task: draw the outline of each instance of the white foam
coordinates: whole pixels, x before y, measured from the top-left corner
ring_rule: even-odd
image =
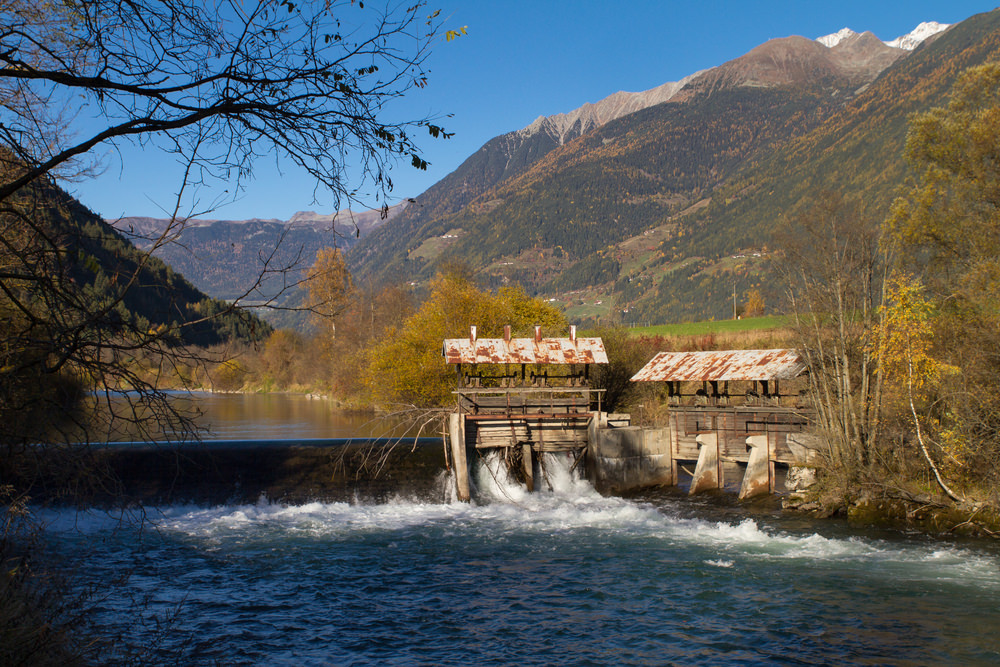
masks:
[[[1000,590],[1000,569],[996,555],[972,552],[953,545],[890,542],[861,538],[828,537],[818,534],[790,534],[763,526],[750,518],[735,523],[678,517],[668,504],[657,507],[614,497],[602,497],[572,468],[570,460],[563,456],[542,457],[545,473],[536,472],[537,491],[531,494],[509,477],[498,457],[486,458],[475,473],[476,495],[472,503],[455,502],[452,479],[442,476],[442,494],[449,502],[435,503],[400,499],[384,504],[314,502],[302,505],[285,505],[263,501],[253,504],[210,507],[180,506],[161,508],[147,517],[155,529],[214,548],[224,542],[293,539],[353,539],[364,533],[383,533],[390,543],[434,529],[445,535],[467,535],[469,539],[505,539],[516,535],[573,533],[579,531],[656,540],[691,552],[695,559],[713,567],[732,567],[736,564],[772,561],[822,566],[877,569],[886,576],[900,579],[945,581]],[[78,514],[70,511],[48,512],[50,528],[86,532],[110,531],[122,525],[119,518],[99,513]]]

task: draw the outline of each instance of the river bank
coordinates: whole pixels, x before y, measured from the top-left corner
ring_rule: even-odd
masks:
[[[897,488],[890,489],[876,487],[865,493],[845,501],[843,490],[830,490],[818,484],[814,489],[794,492],[783,497],[781,503],[783,509],[817,519],[842,518],[861,527],[889,528],[904,531],[917,531],[931,535],[1000,539],[1000,508],[987,503],[958,505],[943,495],[907,493]]]

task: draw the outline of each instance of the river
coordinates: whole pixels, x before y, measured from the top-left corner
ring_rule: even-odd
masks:
[[[835,520],[812,521],[770,509],[744,509],[727,495],[691,500],[674,491],[657,491],[627,498],[603,497],[554,460],[544,489],[532,495],[504,480],[501,471],[478,462],[474,503],[455,503],[445,473],[433,497],[411,498],[404,487],[386,503],[235,504],[212,506],[175,505],[149,508],[141,524],[98,512],[46,511],[51,552],[75,564],[78,580],[100,584],[129,573],[91,612],[101,626],[139,644],[157,643],[147,661],[168,664],[387,665],[936,664],[1000,664],[1000,548],[991,542],[946,540],[896,532],[862,531]],[[313,438],[333,427],[329,409],[299,397],[282,397],[288,412],[265,411],[252,399],[233,397],[231,404],[205,414],[229,416],[212,427],[222,437]]]

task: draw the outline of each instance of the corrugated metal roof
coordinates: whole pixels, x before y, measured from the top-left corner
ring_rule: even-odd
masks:
[[[443,345],[443,354],[449,364],[467,363],[474,364],[608,364],[607,355],[601,338],[582,338],[545,338],[537,340],[531,338],[493,339],[445,339]]]
[[[788,349],[766,350],[706,351],[696,352],[661,352],[632,377],[632,381],[724,381],[789,379],[803,374],[807,367],[797,350]]]

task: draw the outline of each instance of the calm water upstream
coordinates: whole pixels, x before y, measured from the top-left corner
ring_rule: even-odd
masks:
[[[858,664],[1000,664],[1000,550],[992,543],[946,541],[894,533],[861,533],[835,521],[811,522],[774,513],[748,515],[727,502],[691,501],[676,494],[653,494],[627,499],[602,497],[555,463],[549,466],[550,489],[530,495],[480,464],[475,503],[452,503],[444,476],[439,497],[414,499],[401,488],[398,499],[384,504],[313,503],[294,507],[267,503],[208,507],[176,506],[152,508],[142,530],[102,514],[47,513],[54,550],[77,558],[80,575],[99,582],[130,571],[128,583],[100,605],[101,621],[113,628],[135,618],[128,599],[148,597],[146,616],[177,614],[163,636],[159,661],[192,664],[361,665]],[[293,440],[302,424],[295,420],[285,429],[269,425]],[[140,623],[128,631],[140,639],[154,627]]]

